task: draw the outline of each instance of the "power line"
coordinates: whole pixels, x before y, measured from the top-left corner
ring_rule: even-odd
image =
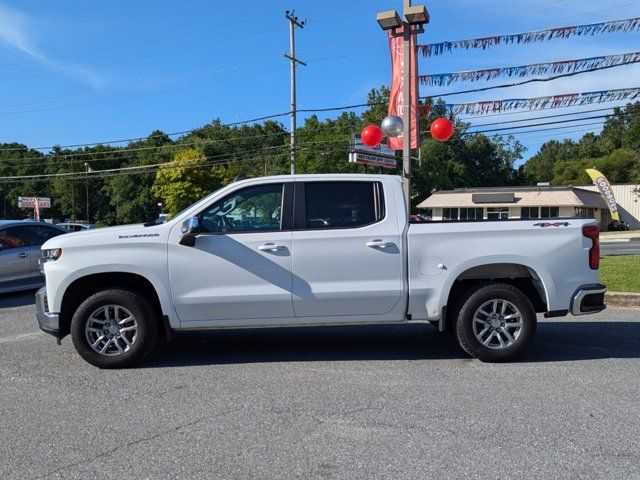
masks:
[[[119,98],[85,103],[81,104],[42,108],[36,109],[4,112],[0,112],[0,115],[10,115],[28,113],[33,113],[46,111],[61,110],[73,108],[100,105],[120,102],[133,99],[144,98],[152,96],[183,91],[204,86],[206,86],[255,75],[261,75],[265,73],[281,69],[286,67],[273,67],[273,68],[245,74],[239,75],[225,79],[207,82],[155,92],[142,94]]]
[[[464,71],[419,75],[418,80],[423,85],[436,86],[448,86],[458,81],[462,82],[484,80],[489,81],[502,76],[516,76],[521,77],[551,73],[559,73],[567,70],[572,73],[585,70],[599,66],[610,66],[625,65],[640,62],[640,52],[636,51],[627,53],[560,61],[539,63],[515,66],[488,68]]]
[[[599,67],[583,71],[558,75],[542,79],[533,79],[525,81],[503,85],[495,85],[476,89],[436,94],[429,96],[423,96],[419,99],[428,99],[503,88],[507,88],[533,82],[544,82],[551,81],[556,79],[610,68],[614,68],[621,65]],[[152,135],[145,137],[136,137],[124,139],[108,140],[97,142],[56,146],[31,147],[32,150],[47,150],[55,148],[87,147],[99,145],[130,142],[147,140],[152,138],[166,135],[171,136],[187,134],[191,133],[196,130],[206,127],[205,126],[188,130],[166,133],[156,136]],[[315,113],[333,111],[340,111],[363,107],[371,107],[387,105],[387,102],[368,102],[364,103],[342,106],[319,108],[297,109],[297,112],[306,113]],[[291,111],[287,111],[253,118],[240,121],[220,124],[228,127],[268,120],[290,115]],[[25,148],[2,148],[0,151],[21,151]],[[524,112],[504,112],[504,115]]]
[[[62,178],[71,180],[85,178],[86,174],[93,178],[101,178],[106,174],[126,172],[139,173],[150,173],[162,169],[167,169],[190,168],[189,166],[181,165],[170,166],[176,161],[170,161],[161,163],[120,167],[108,169],[98,170],[88,173],[85,171],[77,171],[60,173],[28,175],[10,176],[0,177],[0,182],[5,183],[23,183],[29,181],[43,181]],[[249,151],[254,154],[247,157],[230,156],[225,154],[215,156],[199,157],[192,160],[214,160],[216,161],[194,167],[201,168],[206,166],[227,164],[236,161],[244,162],[260,158],[267,152],[262,150],[258,151]],[[344,142],[344,146],[336,149],[345,150],[349,147],[348,142],[342,139],[329,140],[304,143],[296,149],[303,151],[311,149],[308,145],[312,145],[329,144],[339,142]],[[265,150],[280,150],[289,149],[288,145],[269,147]]]
[[[507,130],[513,130],[525,128],[529,128],[536,125],[532,125],[530,126],[514,127],[494,129],[483,130],[468,132],[463,133],[463,135],[472,135],[480,133],[485,133],[506,132],[506,134],[512,134]],[[558,130],[564,128],[568,128],[578,126],[603,125],[603,122],[591,122],[589,123],[559,127],[552,127],[540,129],[530,130],[525,131],[527,132],[513,132],[516,133],[525,133],[547,131]],[[540,125],[555,124],[553,123],[542,123]]]
[[[614,115],[599,115],[595,116],[585,117],[577,119],[555,120],[556,121],[547,122],[535,123],[523,126],[513,127],[505,127],[497,129],[492,129],[489,131],[498,131],[514,129],[534,127],[536,126],[551,125],[569,123],[579,121],[595,119],[603,119],[612,117]],[[479,131],[467,132],[470,133],[481,133],[490,130],[477,130]],[[488,124],[476,125],[481,126],[496,125],[495,123],[493,124]],[[513,123],[511,122],[504,122],[507,123]]]
[[[626,62],[615,65],[598,67],[577,72],[566,73],[538,79],[530,79],[525,81],[517,82],[509,84],[497,85],[485,87],[454,92],[450,92],[431,96],[419,97],[422,99],[450,96],[469,93],[473,93],[486,91],[496,89],[511,88],[509,87],[519,86],[531,83],[543,82],[547,82],[562,78],[571,77],[587,73],[604,70],[637,63],[637,61],[632,62]]]

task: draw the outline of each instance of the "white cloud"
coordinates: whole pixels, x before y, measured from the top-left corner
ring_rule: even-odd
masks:
[[[64,72],[65,70],[62,65],[52,60],[39,49],[33,42],[33,37],[31,32],[35,30],[32,19],[22,12],[0,4],[0,46],[18,51],[23,53],[44,65],[54,70]],[[103,82],[96,74],[87,68],[77,67],[68,72],[73,73],[83,81],[88,83],[95,88],[102,86]]]
[[[40,60],[46,59],[31,43],[28,33],[30,20],[22,13],[0,4],[0,41],[5,45],[21,51],[34,58]]]

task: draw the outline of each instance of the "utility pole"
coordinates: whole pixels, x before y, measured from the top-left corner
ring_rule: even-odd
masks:
[[[75,192],[75,179],[71,179],[72,195],[72,208],[71,221],[75,221],[76,217],[75,216],[76,206],[75,199],[76,201]],[[71,172],[75,172],[75,168],[73,159],[71,159]]]
[[[85,169],[85,178],[86,200],[86,222],[90,222],[90,213],[89,190],[89,173],[93,171],[89,164],[86,162],[84,163]]]
[[[296,145],[296,65],[300,64],[306,67],[306,63],[296,58],[295,49],[295,27],[302,29],[305,25],[307,20],[299,21],[295,14],[295,10],[289,11],[285,11],[285,18],[290,22],[290,51],[283,55],[290,60],[291,102],[290,110],[291,116],[290,137],[291,174],[296,174],[296,156],[297,158]]]

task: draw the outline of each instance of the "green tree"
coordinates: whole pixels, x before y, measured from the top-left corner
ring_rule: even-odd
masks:
[[[217,168],[206,165],[206,161],[201,151],[191,148],[175,153],[172,162],[168,163],[157,172],[152,191],[156,196],[164,201],[166,213],[173,216],[194,202],[221,186],[222,182],[222,172]]]
[[[540,181],[550,181],[556,185],[592,183],[584,170],[590,167],[598,168],[613,182],[624,183],[637,181],[640,168],[638,157],[640,153],[640,101],[622,108],[615,108],[612,116],[606,120],[601,134],[587,133],[577,143],[570,140],[546,142],[538,153],[529,159],[521,168],[521,172],[527,184],[533,184]]]

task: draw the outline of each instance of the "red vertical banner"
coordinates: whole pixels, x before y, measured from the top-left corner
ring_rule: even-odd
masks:
[[[403,26],[397,29],[388,31],[388,36],[390,48],[392,69],[392,77],[390,93],[388,114],[398,116],[403,119],[403,111],[404,97],[403,93],[404,85],[404,43]],[[418,99],[417,80],[418,76],[417,59],[415,41],[415,35],[411,35],[410,45],[411,59],[411,97],[410,101],[411,117],[411,148],[414,149],[418,148]],[[403,150],[403,136],[388,138],[388,145],[390,149],[397,150]]]

